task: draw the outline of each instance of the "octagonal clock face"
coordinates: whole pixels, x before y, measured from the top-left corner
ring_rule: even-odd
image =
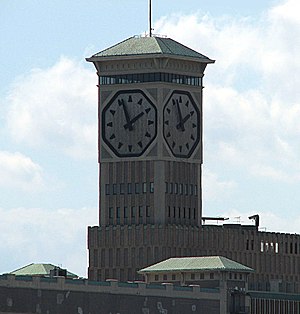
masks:
[[[152,102],[142,90],[128,90],[117,92],[107,104],[102,113],[102,137],[104,141],[118,157],[134,157],[141,156],[157,136],[157,112],[156,108]]]
[[[193,98],[190,93],[182,91],[174,91],[165,104],[163,112],[163,135],[165,140],[173,155],[179,158],[189,158],[196,148],[200,140],[200,115],[199,110]]]

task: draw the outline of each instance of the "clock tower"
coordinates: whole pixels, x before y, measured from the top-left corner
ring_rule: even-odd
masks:
[[[89,227],[89,279],[102,280],[109,278],[116,278],[120,280],[132,280],[137,278],[136,270],[149,264],[174,255],[174,249],[165,240],[180,237],[176,230],[182,228],[200,228],[202,211],[201,192],[202,140],[202,82],[206,65],[215,61],[169,38],[168,37],[132,37],[87,59],[96,66],[99,81],[98,85],[99,91],[98,107],[99,139],[98,143],[99,161],[99,227]]]

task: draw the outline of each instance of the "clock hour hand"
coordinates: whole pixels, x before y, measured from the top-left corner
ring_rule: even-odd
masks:
[[[129,128],[131,125],[131,129],[133,124],[134,123],[144,115],[144,112],[140,112],[139,114],[129,121],[129,123],[126,123],[124,126],[125,129]]]
[[[181,128],[182,131],[185,131],[184,125],[191,116],[192,115],[188,114],[181,120],[181,122],[177,124],[176,128],[179,129]]]
[[[126,105],[123,99],[119,100],[118,101],[120,106],[124,107],[123,108],[126,121],[126,124],[124,126],[125,129],[129,129],[130,132],[131,130],[132,132],[133,128],[129,115]]]

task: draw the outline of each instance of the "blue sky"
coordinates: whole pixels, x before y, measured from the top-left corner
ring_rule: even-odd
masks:
[[[85,61],[86,57],[133,35],[145,33],[148,29],[148,0],[110,1],[93,0],[77,1],[0,0],[0,210],[1,245],[0,273],[7,272],[32,262],[49,262],[61,265],[83,276],[86,274],[86,227],[97,224],[98,191],[97,138],[97,79],[93,66]],[[216,64],[208,66],[204,82],[204,170],[203,181],[204,215],[228,216],[232,221],[248,222],[247,216],[257,213],[261,214],[261,226],[269,231],[300,232],[299,206],[300,202],[300,148],[299,57],[300,19],[296,12],[300,10],[298,0],[255,1],[215,0],[191,1],[153,0],[153,17],[154,33],[166,35],[216,60]]]

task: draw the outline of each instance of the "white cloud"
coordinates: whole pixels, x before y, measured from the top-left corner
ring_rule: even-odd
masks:
[[[11,271],[30,263],[52,263],[64,267],[81,276],[86,276],[87,266],[87,225],[97,225],[97,209],[93,208],[69,209],[65,209],[49,210],[37,208],[19,208],[7,210],[0,208],[0,228],[5,240],[0,242],[0,251],[5,252],[6,259],[0,259],[0,273]]]
[[[204,167],[202,183],[203,187],[203,195],[204,203],[210,200],[216,199],[221,198],[219,197],[225,198],[231,195],[235,189],[236,188],[236,184],[235,182],[231,180],[227,181],[223,180],[220,179],[217,174],[213,173],[205,168]]]
[[[40,147],[52,149],[58,149],[67,154],[77,157],[86,157],[95,156],[97,136],[97,99],[96,76],[92,69],[88,70],[81,64],[63,57],[53,66],[47,69],[35,69],[23,77],[19,78],[11,88],[7,99],[8,105],[7,127],[13,139],[19,143],[24,143],[36,147]]]
[[[0,151],[0,187],[11,188],[16,188],[21,189],[27,191],[37,191],[42,190],[44,186],[43,177],[43,170],[39,165],[35,163],[29,158],[20,153],[13,153],[2,151]]]
[[[300,151],[299,147],[300,129],[300,88],[300,61],[298,57],[300,32],[300,17],[295,13],[300,7],[300,1],[287,0],[265,12],[257,19],[246,17],[233,18],[229,15],[217,18],[207,15],[203,16],[199,12],[186,16],[177,15],[170,18],[163,18],[154,26],[158,32],[164,34],[195,49],[216,60],[215,65],[208,65],[204,82],[206,86],[204,93],[204,122],[205,164],[217,163],[233,169],[232,176],[240,168],[247,170],[251,176],[268,178],[272,180],[289,182],[300,181]]]

